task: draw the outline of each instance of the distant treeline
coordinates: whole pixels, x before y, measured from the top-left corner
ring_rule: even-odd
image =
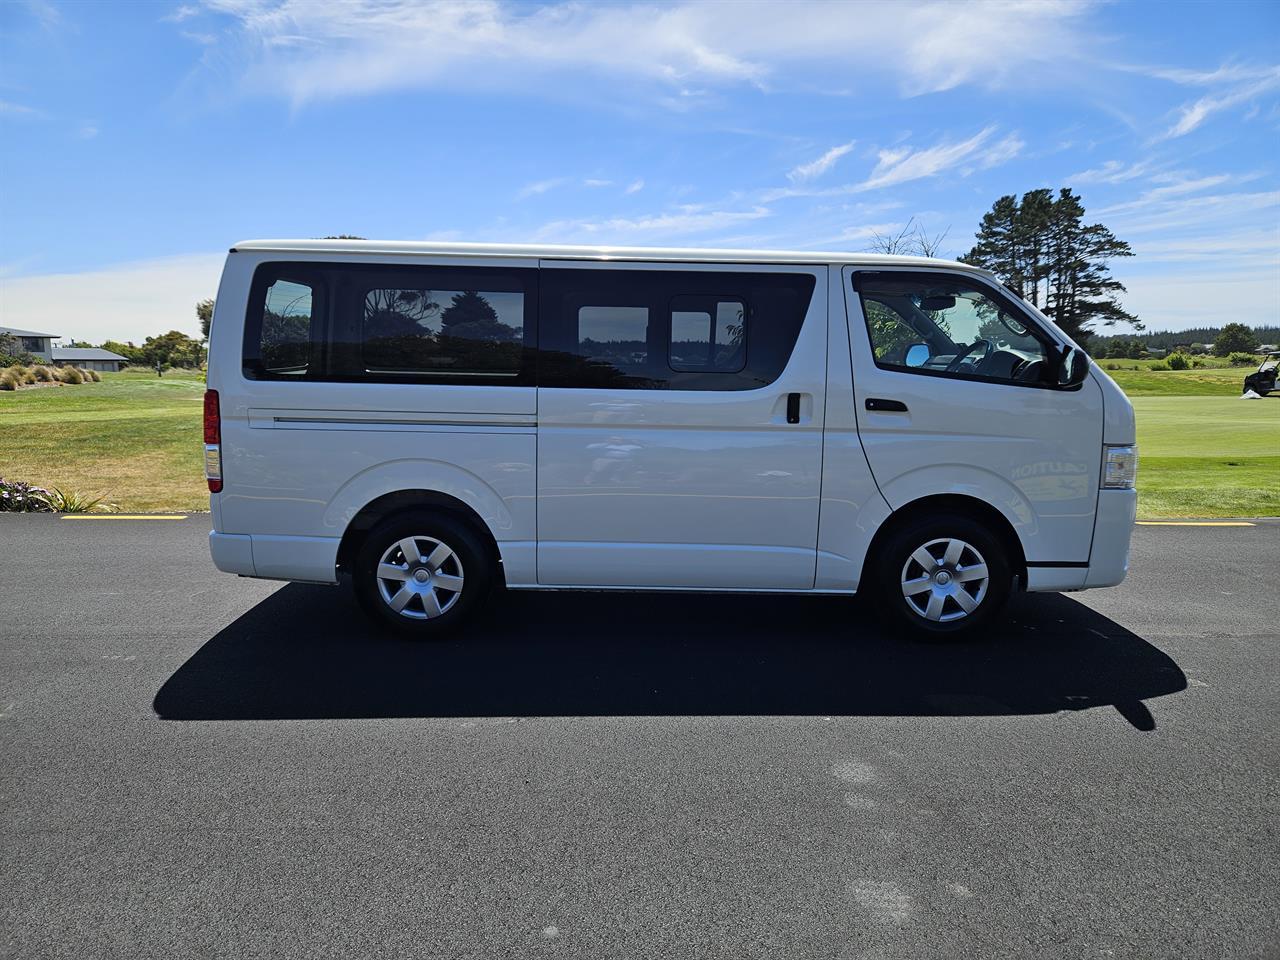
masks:
[[[1157,349],[1171,352],[1176,346],[1196,344],[1212,345],[1222,331],[1223,327],[1205,327],[1174,331],[1121,333],[1109,336],[1095,333],[1089,340],[1089,352],[1095,356],[1105,355],[1112,343],[1119,340],[1128,343],[1136,340],[1145,350]],[[1265,325],[1250,328],[1260,344],[1280,344],[1280,326]]]

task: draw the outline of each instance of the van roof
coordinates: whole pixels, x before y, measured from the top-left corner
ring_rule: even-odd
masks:
[[[989,276],[988,271],[955,261],[936,258],[855,252],[756,250],[736,249],[555,245],[528,243],[513,244],[325,239],[244,240],[232,247],[231,252],[392,254],[397,255],[426,255],[438,257],[496,257],[611,261],[651,261],[709,263],[825,264],[836,263],[856,265],[962,269]]]

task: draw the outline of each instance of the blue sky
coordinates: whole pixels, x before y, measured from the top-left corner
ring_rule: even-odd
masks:
[[[1000,194],[1067,185],[1082,193],[1089,214],[1132,244],[1138,256],[1115,267],[1130,292],[1122,301],[1153,329],[1232,321],[1276,323],[1280,314],[1280,3],[994,3],[700,3],[636,4],[247,0],[164,3],[7,3],[0,5],[0,323],[96,340],[196,329],[192,302],[215,292],[222,256],[237,239],[352,233],[367,237],[860,250],[915,217],[933,234],[949,229],[943,255],[963,254],[981,215]]]

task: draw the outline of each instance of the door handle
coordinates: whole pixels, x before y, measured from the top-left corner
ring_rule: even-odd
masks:
[[[908,412],[908,408],[906,404],[900,401],[890,399],[874,398],[867,398],[865,402],[865,407],[868,411],[883,412]]]
[[[787,395],[786,420],[787,424],[798,424],[800,421],[800,406],[801,394],[792,392]]]

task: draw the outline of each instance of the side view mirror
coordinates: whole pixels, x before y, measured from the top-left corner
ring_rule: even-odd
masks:
[[[931,355],[931,351],[928,345],[924,343],[915,343],[910,346],[906,352],[904,360],[905,365],[912,368],[925,366]]]
[[[1087,378],[1090,360],[1083,350],[1073,347],[1065,347],[1059,361],[1056,381],[1060,387],[1074,387],[1080,385]]]

